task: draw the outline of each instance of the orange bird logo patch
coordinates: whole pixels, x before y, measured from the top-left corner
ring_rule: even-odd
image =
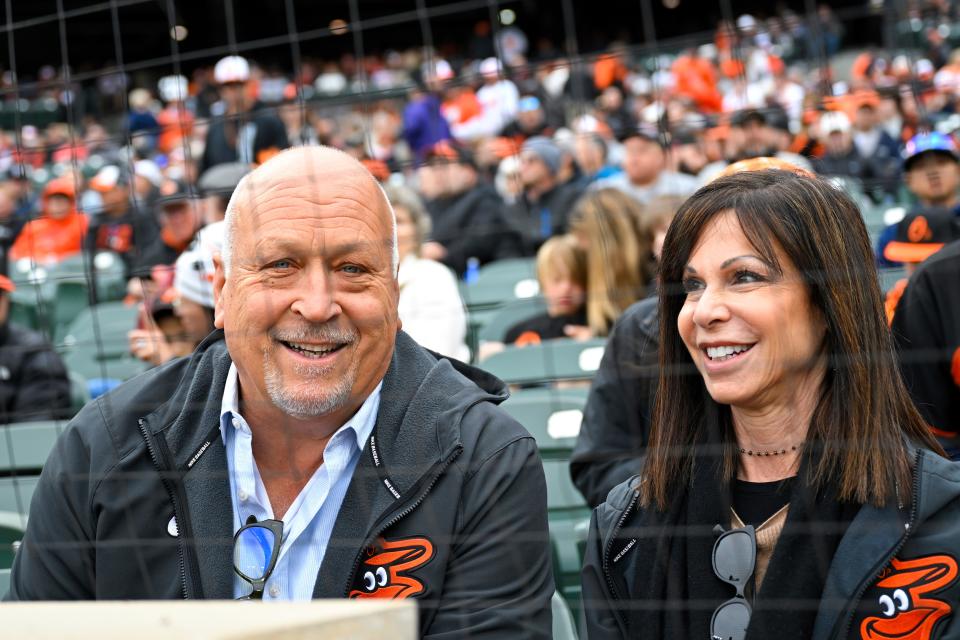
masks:
[[[434,547],[431,541],[423,537],[415,537],[389,541],[383,540],[379,547],[368,549],[368,556],[361,565],[358,574],[360,584],[350,592],[349,598],[371,598],[402,599],[421,594],[425,589],[422,582],[408,573],[430,562],[434,554]]]
[[[910,560],[893,559],[891,566],[875,586],[884,592],[878,598],[881,615],[865,618],[861,625],[861,639],[866,640],[930,640],[935,627],[940,620],[952,613],[952,604],[929,596],[951,585],[958,576],[958,565],[954,558],[947,555],[932,555]]]

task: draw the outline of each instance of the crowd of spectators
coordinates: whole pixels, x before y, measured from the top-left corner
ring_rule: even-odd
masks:
[[[949,137],[959,128],[960,58],[951,48],[960,43],[957,9],[950,2],[913,3],[897,33],[902,50],[862,50],[842,69],[836,63],[844,38],[844,25],[825,4],[809,17],[786,12],[764,19],[746,15],[719,23],[711,42],[693,42],[670,53],[643,51],[614,42],[602,53],[570,60],[547,40],[532,45],[516,26],[501,28],[496,38],[476,38],[460,51],[409,50],[323,61],[307,59],[295,75],[233,55],[185,76],[146,79],[110,72],[89,86],[66,83],[60,70],[45,68],[16,94],[46,108],[47,124],[33,124],[38,114],[27,110],[0,132],[0,243],[6,259],[51,264],[84,250],[119,253],[128,279],[128,296],[172,325],[166,335],[181,336],[173,277],[180,254],[196,248],[198,231],[223,218],[230,192],[243,173],[290,145],[323,143],[357,157],[394,193],[411,231],[400,272],[405,289],[427,291],[440,278],[436,262],[468,281],[481,265],[509,257],[534,257],[547,240],[571,233],[585,265],[584,325],[572,324],[564,336],[606,336],[620,313],[650,292],[659,243],[678,204],[735,160],[771,155],[824,175],[850,178],[862,184],[871,204],[893,208],[877,259],[889,266],[882,247],[894,237],[898,209],[928,205],[921,188],[904,188],[922,180],[903,173],[903,145],[919,132],[935,130]],[[438,350],[465,358],[462,313],[421,314],[409,327],[430,321],[423,335],[445,336]],[[131,335],[131,349],[150,363],[181,350],[141,348],[144,333]],[[2,77],[9,90],[15,79],[8,72]],[[413,315],[418,305],[400,305]],[[456,303],[455,288],[443,286]]]

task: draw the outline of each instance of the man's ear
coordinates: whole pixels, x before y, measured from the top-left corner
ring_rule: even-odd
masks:
[[[225,275],[223,263],[220,252],[216,252],[213,257],[215,269],[213,284],[213,291],[215,304],[214,309],[214,326],[219,329],[224,329],[225,304],[223,297],[223,289],[225,285]]]

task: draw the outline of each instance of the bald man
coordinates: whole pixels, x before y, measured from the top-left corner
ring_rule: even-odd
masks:
[[[495,406],[508,395],[503,383],[485,373],[426,351],[402,332],[398,316],[397,251],[394,213],[375,179],[353,158],[329,148],[301,147],[277,155],[242,180],[228,207],[223,253],[215,276],[215,330],[190,357],[152,370],[88,405],[69,425],[47,462],[32,501],[29,525],[12,573],[10,599],[248,598],[272,600],[323,598],[417,598],[422,634],[430,638],[550,637],[549,601],[553,588],[547,526],[545,481],[533,438]]]

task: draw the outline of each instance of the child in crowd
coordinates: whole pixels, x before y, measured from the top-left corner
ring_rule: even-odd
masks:
[[[540,343],[545,340],[570,337],[577,338],[587,338],[591,335],[586,325],[586,256],[573,236],[565,235],[550,238],[539,248],[536,261],[538,281],[547,307],[546,313],[523,321],[510,328],[505,335],[506,343],[521,346]]]

